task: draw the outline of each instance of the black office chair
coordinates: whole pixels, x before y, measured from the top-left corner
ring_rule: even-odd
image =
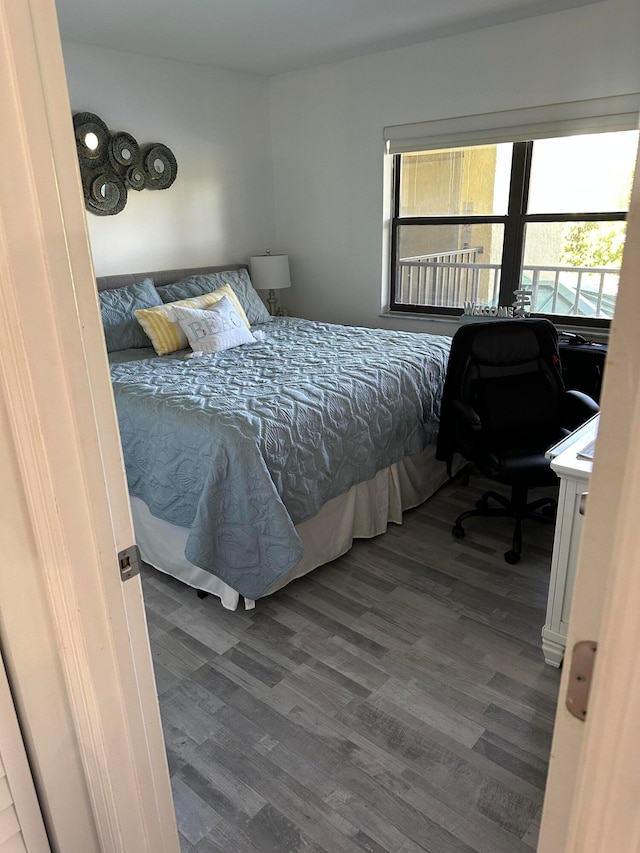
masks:
[[[446,461],[450,475],[454,454],[459,453],[484,475],[511,488],[510,499],[493,491],[485,492],[474,508],[461,513],[455,521],[452,532],[457,539],[464,536],[463,522],[473,516],[512,516],[515,520],[512,548],[505,553],[505,560],[511,564],[519,562],[522,544],[521,522],[526,518],[553,520],[556,501],[549,496],[527,503],[528,489],[553,485],[558,481],[545,454],[549,448],[598,411],[598,404],[580,391],[566,391],[563,383],[555,326],[546,319],[503,319],[462,325],[453,338],[443,394],[436,458]],[[490,506],[491,500],[499,506]]]

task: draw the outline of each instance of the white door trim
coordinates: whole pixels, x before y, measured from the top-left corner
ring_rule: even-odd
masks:
[[[61,851],[141,853],[176,853],[178,845],[139,579],[120,582],[116,552],[133,542],[125,480],[87,235],[63,62],[53,0],[14,0],[0,5],[0,149],[3,153],[0,188],[0,462],[8,480],[0,497],[4,568],[0,575],[0,630],[6,662],[48,829],[54,847]]]
[[[618,381],[615,387],[609,387],[603,400],[604,440],[598,450],[600,468],[596,473],[593,511],[599,512],[599,502],[608,502],[610,517],[604,514],[603,523],[609,523],[609,560],[600,563],[601,571],[608,571],[610,577],[603,612],[602,630],[597,654],[596,673],[590,702],[573,808],[569,828],[567,850],[576,853],[587,850],[597,853],[635,853],[640,847],[640,809],[638,803],[640,779],[640,734],[638,722],[640,703],[640,550],[638,544],[638,527],[640,520],[640,347],[638,343],[638,320],[640,313],[640,162],[637,168],[633,203],[628,217],[627,236],[622,275],[624,285],[619,297],[614,324],[614,338],[607,368]]]
[[[640,780],[640,728],[637,721],[640,704],[640,551],[638,544],[640,493],[640,338],[638,327],[640,310],[640,165],[639,161],[627,225],[627,235],[615,316],[610,337],[597,446],[580,551],[569,626],[567,659],[576,641],[597,640],[598,648],[586,724],[572,717],[564,706],[570,666],[563,669],[539,845],[539,853],[636,853],[640,848],[640,810],[637,803]]]

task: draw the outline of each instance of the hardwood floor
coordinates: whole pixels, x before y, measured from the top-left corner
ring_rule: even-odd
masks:
[[[501,556],[509,546],[510,522],[503,519],[471,519],[464,540],[451,538],[453,517],[473,504],[487,483],[475,477],[468,488],[453,482],[379,538],[357,542],[350,553],[258,603],[255,611],[228,613],[213,596],[200,601],[193,590],[149,568],[143,577],[152,649],[183,853],[422,853],[518,853],[535,850],[560,673],[544,664],[539,640],[546,606],[553,526],[526,522],[522,562],[512,567]]]

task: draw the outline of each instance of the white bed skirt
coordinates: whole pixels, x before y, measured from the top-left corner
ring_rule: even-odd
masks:
[[[445,464],[435,459],[435,446],[429,446],[422,453],[411,456],[381,471],[371,480],[354,486],[346,493],[327,502],[316,516],[295,526],[304,548],[302,558],[264,594],[271,594],[293,580],[347,552],[356,538],[369,538],[383,533],[390,522],[401,524],[403,511],[419,505],[434,493],[447,479]],[[224,607],[233,611],[239,606],[240,594],[220,579],[190,563],[184,555],[188,529],[160,520],[152,515],[142,500],[132,497],[131,504],[136,540],[143,560],[158,570],[177,578],[186,584],[219,597]],[[245,608],[254,607],[254,601],[245,598]]]

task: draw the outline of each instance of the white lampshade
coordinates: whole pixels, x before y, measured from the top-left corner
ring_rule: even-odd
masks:
[[[265,254],[250,257],[251,278],[254,288],[261,290],[276,290],[290,287],[291,283],[288,254]]]

